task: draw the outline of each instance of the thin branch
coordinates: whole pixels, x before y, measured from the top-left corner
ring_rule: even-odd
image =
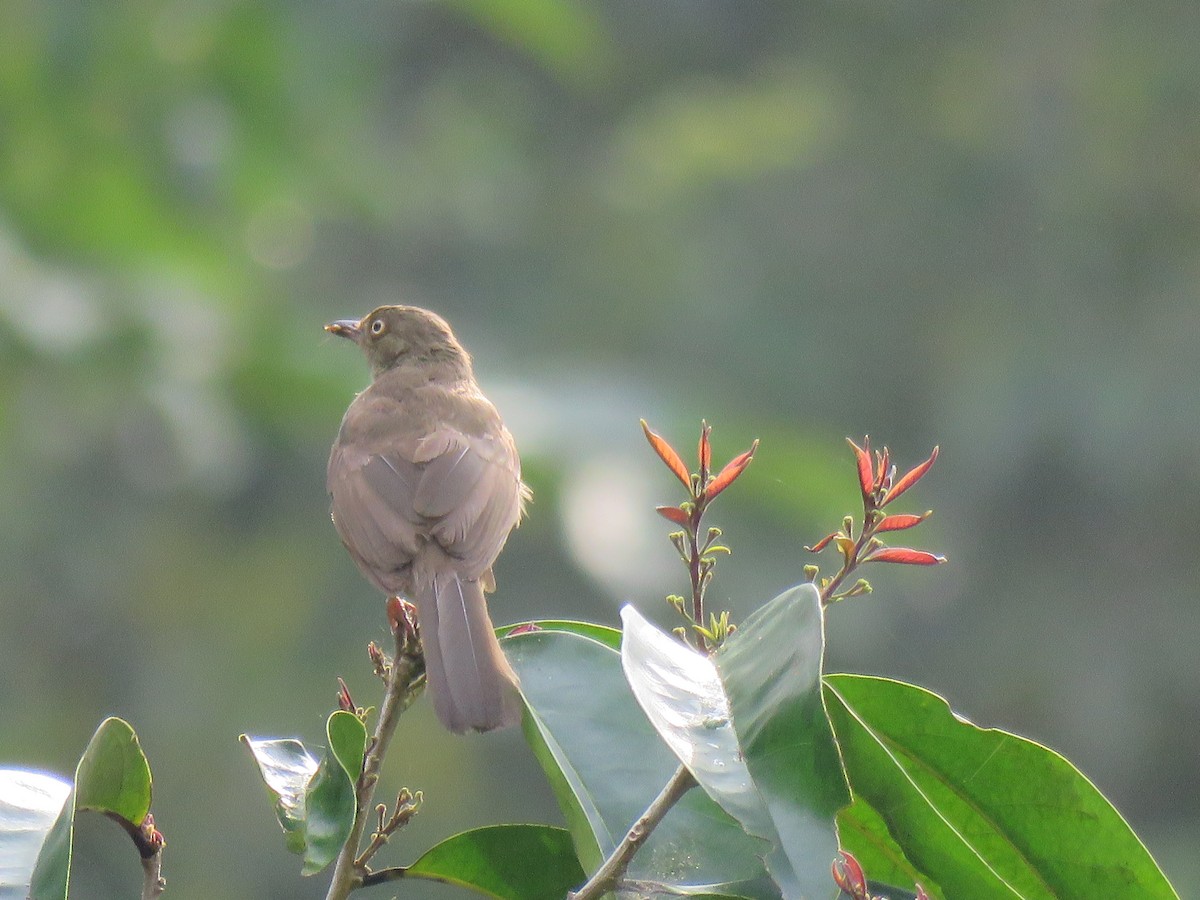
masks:
[[[568,900],[596,900],[614,889],[621,880],[634,855],[669,811],[697,782],[686,767],[680,766],[660,793],[629,830],[621,843],[587,882],[578,891],[568,894]]]
[[[161,845],[158,850],[150,856],[141,859],[144,874],[143,887],[141,896],[142,900],[158,900],[162,895],[166,886],[166,880],[161,876],[162,858]]]
[[[421,672],[420,658],[411,653],[409,640],[402,629],[395,629],[396,653],[389,671],[384,700],[374,734],[371,740],[357,788],[357,808],[352,832],[339,853],[326,900],[346,900],[350,893],[363,884],[362,872],[357,863],[358,848],[363,837],[383,761],[396,729],[400,716],[418,695]]]

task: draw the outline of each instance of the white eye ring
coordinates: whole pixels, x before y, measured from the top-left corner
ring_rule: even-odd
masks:
[[[371,325],[370,330],[373,335],[380,335],[384,330],[384,322],[380,319],[376,319]]]

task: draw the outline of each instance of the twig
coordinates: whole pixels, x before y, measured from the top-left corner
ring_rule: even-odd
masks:
[[[621,843],[592,876],[578,891],[568,894],[568,900],[596,900],[612,890],[621,880],[634,855],[669,811],[697,782],[686,767],[680,766],[660,793],[629,830]]]
[[[150,856],[141,859],[144,874],[143,887],[141,896],[142,900],[156,900],[163,895],[166,885],[166,880],[161,876],[162,858],[161,845],[158,850]]]
[[[345,900],[351,892],[363,884],[363,875],[357,863],[358,849],[364,834],[381,767],[401,715],[419,694],[420,657],[413,655],[410,649],[410,638],[402,627],[394,630],[396,644],[396,654],[389,671],[384,699],[374,734],[371,740],[357,788],[357,806],[354,824],[350,835],[339,853],[326,900]]]

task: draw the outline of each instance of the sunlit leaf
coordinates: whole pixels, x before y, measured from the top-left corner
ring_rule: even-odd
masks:
[[[853,792],[871,805],[909,862],[929,879],[920,879],[931,897],[1092,899],[1102,897],[1173,900],[1177,897],[1161,870],[1118,812],[1079,771],[1057,753],[1032,741],[995,729],[980,728],[952,713],[944,699],[924,689],[888,679],[851,675],[826,676],[826,700]],[[870,875],[880,854],[869,824],[862,830],[842,830],[843,841]]]
[[[303,874],[310,875],[320,871],[334,860],[353,827],[355,811],[355,786],[362,767],[366,741],[365,727],[355,715],[340,710],[330,714],[326,728],[328,745],[318,758],[299,741],[292,739],[256,739],[243,735],[242,739],[252,754],[262,778],[273,798],[276,816],[284,832],[287,850],[304,857]]]
[[[618,653],[606,644],[574,633],[549,629],[512,635],[504,641],[505,651],[520,677],[527,710],[524,722],[525,735],[554,790],[585,873],[594,871],[669,780],[679,764],[640,712],[623,676]],[[757,855],[762,843],[752,838],[702,791],[694,790],[684,796],[640,849],[628,873],[630,878],[661,882],[686,893],[724,893],[764,899],[779,896]]]
[[[68,892],[72,860],[74,820],[77,810],[90,810],[121,820],[129,830],[141,827],[150,809],[152,784],[149,765],[131,726],[123,720],[113,717],[102,722],[93,735],[78,764],[72,794],[63,802],[59,815],[46,835],[31,876],[29,894],[31,900],[64,900]]]
[[[45,839],[62,812],[72,792],[71,782],[56,775],[17,769],[0,769],[0,900],[23,900],[27,894],[34,868]]]
[[[710,795],[751,833],[772,846],[765,861],[785,897],[818,896],[829,887],[829,866],[837,849],[833,815],[849,800],[832,735],[821,703],[820,678],[823,638],[819,595],[811,585],[802,585],[782,594],[747,620],[711,659],[656,629],[629,606],[623,612],[625,639],[622,652],[626,675],[642,707],[666,743]]]
[[[406,869],[406,876],[425,878],[458,885],[501,900],[561,900],[569,891],[583,883],[585,876],[575,855],[570,835],[566,830],[543,825],[519,824],[484,827],[455,835],[432,847]]]

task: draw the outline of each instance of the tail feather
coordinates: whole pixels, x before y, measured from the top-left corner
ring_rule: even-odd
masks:
[[[451,571],[437,573],[430,588],[420,593],[417,603],[428,685],[437,715],[445,727],[454,732],[487,731],[515,724],[521,719],[521,706],[516,677],[501,649],[488,614],[482,586],[479,580],[468,580]]]

